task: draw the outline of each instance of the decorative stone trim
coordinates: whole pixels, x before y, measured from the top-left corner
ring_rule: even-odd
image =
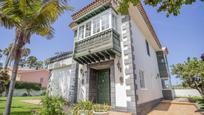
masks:
[[[112,60],[108,61],[99,63],[91,64],[88,65],[88,69],[93,68],[97,68],[101,66],[106,66],[110,68],[110,96],[112,109],[115,110],[116,105],[116,101],[115,86],[115,71],[114,60]],[[91,76],[87,77],[90,79],[89,77]]]
[[[73,81],[71,82],[70,83],[69,98],[71,102],[72,103],[76,103],[77,101],[77,96],[78,82],[78,65],[75,61],[71,61],[73,62],[71,72],[72,70],[71,75],[70,81]]]
[[[121,21],[122,25],[121,27],[122,33],[123,45],[125,48],[125,50],[123,50],[124,57],[128,57],[126,60],[126,58],[124,59],[125,69],[125,76],[128,76],[126,80],[125,79],[126,86],[129,86],[130,88],[131,89],[127,89],[126,92],[127,97],[130,98],[130,101],[127,101],[127,111],[130,112],[134,115],[138,114],[137,113],[136,106],[137,106],[136,99],[136,89],[135,76],[134,69],[135,69],[133,64],[133,50],[131,37],[130,22],[130,17],[128,16],[124,16]]]

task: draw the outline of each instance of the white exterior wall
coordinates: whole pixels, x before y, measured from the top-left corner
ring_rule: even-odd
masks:
[[[150,53],[150,57],[147,53],[146,48],[145,38],[144,35],[140,30],[136,24],[131,19],[131,24],[132,36],[134,47],[134,54],[135,58],[134,63],[136,65],[136,69],[135,72],[137,75],[137,81],[138,90],[136,91],[138,96],[138,100],[137,103],[140,104],[151,101],[157,99],[161,98],[163,97],[162,92],[162,88],[161,81],[160,77],[158,77],[159,72],[157,60],[156,53],[152,46],[150,42],[149,41]],[[140,70],[144,71],[145,85],[145,89],[141,89],[140,86],[139,70]]]
[[[87,84],[86,84],[88,79],[87,72],[88,74],[86,65],[79,65],[78,74],[78,83],[77,98],[78,103],[80,100],[87,100],[88,98],[88,93],[89,89]],[[82,84],[82,80],[84,83],[85,84]]]
[[[115,92],[116,96],[115,94],[116,98],[115,96],[116,102],[116,107],[127,107],[127,103],[126,90],[125,80],[124,80],[125,78],[123,77],[124,75],[123,76],[124,71],[123,66],[121,59],[122,58],[116,57],[114,61],[115,71],[115,90],[116,90]],[[118,67],[118,61],[120,64],[122,72],[121,70],[121,73]],[[120,76],[121,78],[122,76],[124,81],[125,82],[121,83],[120,78]]]
[[[66,99],[69,99],[69,94],[70,84],[71,68],[72,67],[62,67],[64,68],[56,69],[52,70],[51,73],[50,82],[49,82],[50,84],[50,88],[53,90],[49,93],[54,96],[58,96],[62,97]]]
[[[69,100],[69,95],[70,83],[70,79],[72,74],[71,73],[72,58],[67,58],[69,59],[60,60],[62,61],[55,62],[51,64],[49,64],[48,69],[50,70],[49,87],[49,93],[54,96],[60,96],[64,98]]]

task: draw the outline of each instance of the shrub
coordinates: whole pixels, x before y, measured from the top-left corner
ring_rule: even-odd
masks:
[[[27,93],[23,93],[22,97],[23,96],[24,97],[29,95]]]
[[[0,94],[1,94],[5,91],[8,86],[9,80],[9,76],[7,71],[0,70]]]
[[[196,103],[197,101],[202,100],[202,98],[197,96],[189,96],[188,99],[190,102]]]
[[[78,103],[74,105],[73,110],[73,115],[80,115],[81,112],[82,114],[82,111],[85,115],[88,114],[86,115],[91,115],[93,113],[92,108],[93,110],[93,103],[87,100],[83,101],[83,100]]]
[[[62,115],[66,114],[64,112],[64,106],[69,103],[62,98],[60,97],[54,97],[46,95],[43,99],[42,102],[42,108],[39,113],[39,115]]]
[[[15,85],[15,89],[30,89],[38,91],[41,90],[41,84],[39,83],[31,83],[19,81],[17,81]]]
[[[111,110],[111,106],[106,104],[94,104],[91,102],[87,100],[83,101],[81,101],[78,103],[74,105],[73,110],[73,115],[81,115],[83,113],[85,115],[93,115],[93,112],[109,112],[107,111]]]
[[[94,112],[106,112],[111,110],[111,106],[106,104],[95,104],[93,107]]]

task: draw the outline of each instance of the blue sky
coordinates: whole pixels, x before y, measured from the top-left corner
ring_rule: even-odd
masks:
[[[178,63],[185,61],[187,57],[200,57],[201,53],[204,52],[204,18],[203,14],[204,10],[204,3],[198,2],[192,5],[183,7],[179,16],[170,16],[168,19],[164,13],[158,13],[155,8],[149,7],[150,6],[145,6],[146,11],[159,39],[163,46],[167,46],[169,50],[168,60],[170,65]],[[38,57],[41,61],[54,55],[55,52],[59,52],[68,51],[73,49],[73,34],[72,30],[67,25],[72,21],[70,15],[74,12],[67,12],[61,16],[58,21],[54,24],[55,32],[55,36],[52,40],[47,40],[44,38],[37,36],[33,36],[31,40],[31,44],[28,44],[27,47],[31,48],[31,55]],[[0,28],[0,49],[7,47],[9,43],[11,43],[14,38],[14,30],[7,30],[1,27]],[[91,2],[91,0],[69,0],[69,4],[75,7],[76,11]],[[174,78],[171,81],[175,84],[180,81]]]

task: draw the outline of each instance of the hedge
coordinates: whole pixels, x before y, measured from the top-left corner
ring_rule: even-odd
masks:
[[[19,81],[16,81],[15,88],[16,89],[28,89],[37,90],[41,90],[41,88],[42,88],[40,83],[31,83]]]

